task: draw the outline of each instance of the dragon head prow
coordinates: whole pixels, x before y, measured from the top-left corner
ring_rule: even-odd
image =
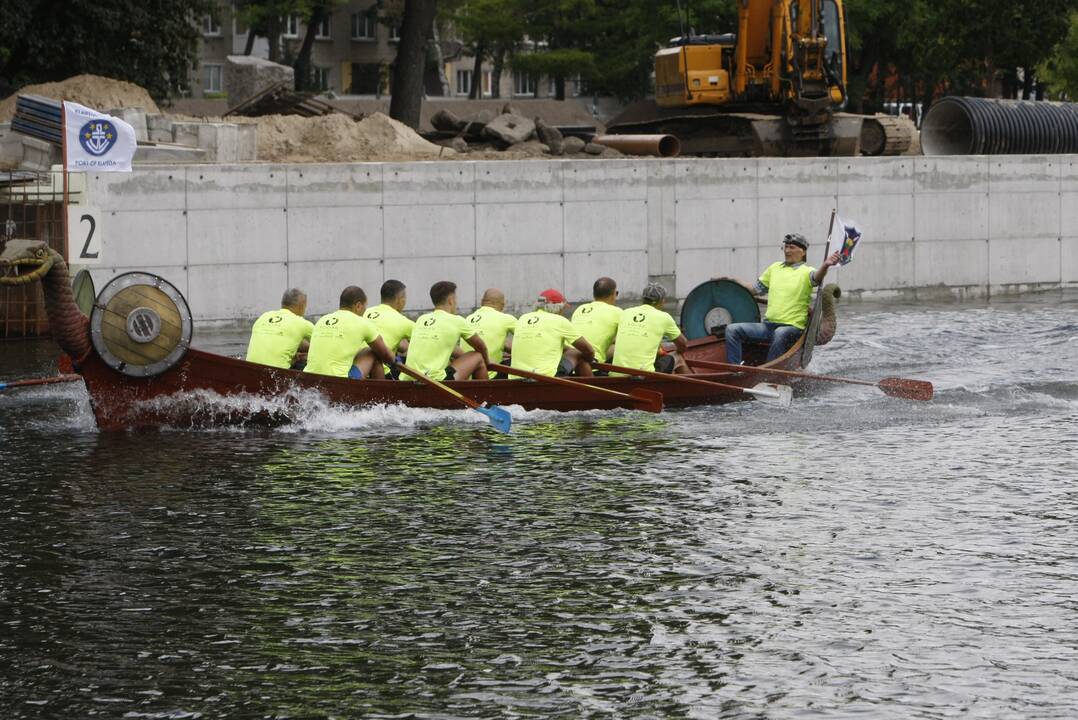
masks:
[[[20,239],[12,239],[3,243],[0,253],[0,285],[21,285],[41,280],[51,270],[55,261],[61,257],[43,241]]]

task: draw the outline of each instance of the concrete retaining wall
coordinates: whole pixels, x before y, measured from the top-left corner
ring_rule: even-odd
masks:
[[[93,270],[98,289],[118,272],[137,269],[158,273],[180,287],[199,321],[251,318],[276,305],[284,288],[297,285],[308,292],[313,315],[334,309],[342,286],[359,283],[374,299],[383,280],[397,277],[409,286],[409,310],[428,308],[427,288],[439,278],[456,281],[461,310],[471,310],[485,286],[502,287],[515,309],[528,305],[540,289],[559,286],[572,300],[589,299],[592,280],[605,273],[620,282],[623,298],[636,294],[651,277],[667,283],[679,297],[712,276],[756,277],[765,265],[781,258],[781,237],[796,230],[811,238],[810,263],[819,264],[831,208],[860,223],[866,235],[854,263],[837,274],[846,293],[869,295],[943,293],[961,296],[1078,285],[1078,155],[827,159],[726,159],[403,163],[399,164],[153,166],[130,173],[89,175],[87,203],[102,210],[103,264]]]

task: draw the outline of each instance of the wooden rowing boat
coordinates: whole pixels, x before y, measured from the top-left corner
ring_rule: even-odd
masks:
[[[0,277],[0,284],[13,284],[10,279],[31,277],[42,282],[53,336],[65,353],[60,368],[79,373],[84,380],[98,426],[104,430],[170,426],[203,426],[256,421],[277,422],[288,418],[287,406],[313,396],[340,407],[361,407],[381,404],[452,410],[460,406],[452,396],[423,384],[390,380],[352,380],[277,369],[188,347],[191,319],[183,297],[163,279],[141,272],[117,277],[102,290],[87,318],[75,303],[65,262],[54,252],[40,250],[40,244],[14,241],[28,246],[6,247],[0,258],[0,270],[31,267],[31,272]],[[560,411],[601,410],[632,406],[619,396],[517,379],[445,383],[482,404]],[[737,372],[709,372],[692,376],[719,381],[733,388],[681,382],[674,378],[593,377],[579,381],[625,393],[641,389],[661,393],[666,408],[722,404],[750,397],[737,389],[754,386],[760,378]],[[774,362],[762,363],[767,347],[748,346],[745,351],[747,362],[783,370],[800,370],[804,347],[802,340]],[[689,359],[724,362],[724,341],[709,334],[689,340]],[[23,262],[28,257],[42,263]]]

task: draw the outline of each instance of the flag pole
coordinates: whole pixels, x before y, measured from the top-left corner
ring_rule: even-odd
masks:
[[[68,156],[67,149],[67,123],[66,102],[61,102],[61,127],[62,149],[62,171],[63,193],[62,218],[63,240],[63,255],[65,262],[70,263],[68,215],[69,193],[69,186],[67,160]]]
[[[801,368],[807,367],[812,357],[817,332],[821,321],[822,305],[822,286],[818,286],[813,304],[808,323],[803,336],[801,359]],[[824,262],[829,255],[831,237],[837,212],[837,209],[833,208],[824,249]]]

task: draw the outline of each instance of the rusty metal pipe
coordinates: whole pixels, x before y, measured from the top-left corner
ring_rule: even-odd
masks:
[[[680,143],[677,138],[671,135],[619,134],[597,135],[593,140],[595,143],[634,155],[647,155],[663,157],[677,157],[680,153]]]

